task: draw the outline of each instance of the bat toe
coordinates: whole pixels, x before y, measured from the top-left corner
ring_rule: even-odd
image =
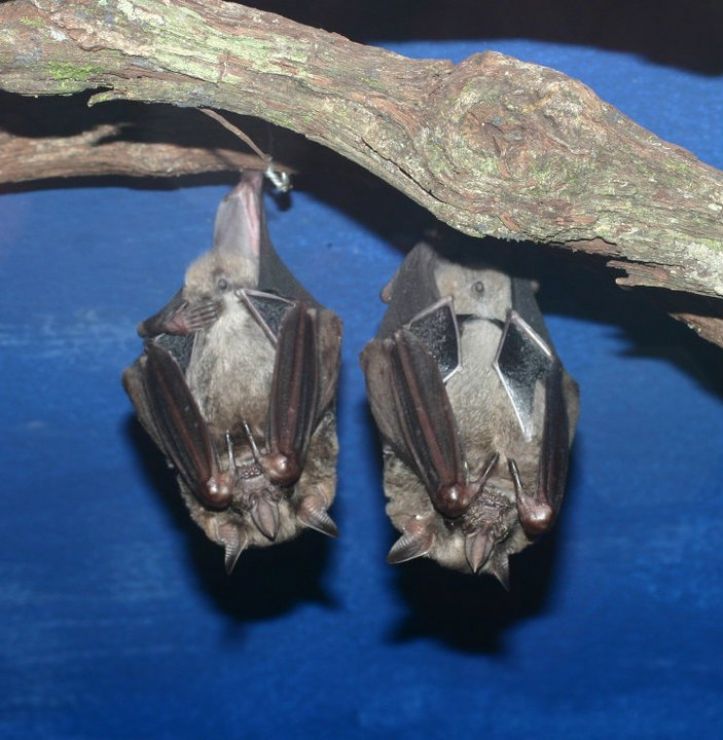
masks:
[[[414,519],[405,529],[403,535],[394,543],[387,556],[387,562],[393,565],[403,563],[422,556],[428,555],[434,546],[434,535],[426,525]]]
[[[300,522],[305,526],[333,538],[338,537],[338,530],[337,526],[327,511],[324,500],[320,496],[312,494],[303,498],[297,510],[297,515]]]

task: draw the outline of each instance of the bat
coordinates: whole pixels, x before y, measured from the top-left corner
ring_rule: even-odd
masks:
[[[295,279],[274,251],[267,229],[263,201],[263,175],[248,171],[217,209],[212,248],[188,266],[183,286],[164,308],[140,324],[137,331],[144,340],[143,354],[124,372],[123,382],[142,424],[176,472],[180,491],[192,517],[210,539],[224,548],[226,569],[230,574],[245,548],[267,546],[294,538],[306,527],[334,537],[338,531],[328,512],[335,495],[337,444],[334,404],[340,361],[341,321],[334,313],[320,305]]]
[[[552,526],[563,499],[570,448],[579,411],[579,388],[564,369],[552,345],[534,296],[532,283],[484,265],[451,261],[437,248],[421,242],[408,255],[381,295],[388,307],[376,337],[365,347],[361,357],[371,409],[383,440],[385,489],[388,515],[401,535],[388,553],[388,562],[395,564],[425,556],[460,572],[492,574],[507,588],[509,580],[509,556],[524,549]]]

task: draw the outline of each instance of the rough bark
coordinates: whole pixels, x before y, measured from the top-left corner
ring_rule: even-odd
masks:
[[[0,5],[0,88],[25,95],[67,94],[99,88],[93,102],[121,99],[160,102],[189,107],[213,107],[262,118],[328,146],[392,184],[447,223],[465,233],[554,244],[611,257],[627,274],[620,283],[666,288],[718,299],[723,298],[723,175],[682,149],[659,139],[598,98],[588,87],[555,71],[492,52],[472,56],[457,65],[441,60],[412,60],[295,23],[275,15],[216,0],[17,0]],[[703,327],[708,337],[723,344],[721,319],[681,312],[687,322]]]
[[[15,136],[0,131],[0,171],[3,182],[22,182],[53,178],[113,175],[140,177],[165,177],[248,169],[266,170],[267,163],[256,156],[228,149],[210,149],[194,147],[185,147],[167,143],[145,143],[117,140],[122,134],[122,125],[104,124],[71,136],[59,138],[44,138]]]

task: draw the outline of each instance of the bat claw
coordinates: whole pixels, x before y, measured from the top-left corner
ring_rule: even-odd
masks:
[[[386,558],[388,563],[394,565],[409,561],[429,554],[434,544],[434,535],[425,527],[410,527],[411,531],[405,531],[403,535],[396,541],[390,550]]]
[[[278,534],[280,522],[278,506],[264,497],[258,496],[251,508],[251,516],[254,523],[262,534],[270,540],[274,541]]]
[[[324,502],[320,496],[312,494],[303,498],[297,510],[297,515],[302,524],[323,534],[333,538],[338,537],[338,529],[335,523],[328,513]]]
[[[465,554],[467,562],[473,573],[478,574],[489,558],[495,543],[492,533],[486,529],[480,529],[467,536],[465,540]]]
[[[231,523],[224,523],[219,525],[216,519],[212,519],[211,528],[206,530],[211,539],[224,547],[224,555],[225,569],[228,576],[232,573],[241,554],[246,548],[248,544],[248,537],[240,528]]]
[[[495,558],[489,565],[488,572],[496,578],[506,591],[510,590],[509,558],[505,555],[503,555],[499,558]]]
[[[226,573],[231,576],[240,556],[247,546],[247,540],[245,536],[235,543],[227,542],[225,545],[224,561]]]

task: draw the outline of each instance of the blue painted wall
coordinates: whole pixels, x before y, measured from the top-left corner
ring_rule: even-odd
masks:
[[[566,507],[554,535],[514,561],[510,594],[490,581],[448,573],[427,562],[390,569],[383,558],[395,535],[384,516],[377,441],[369,418],[357,356],[383,315],[377,293],[430,220],[426,214],[338,159],[328,171],[303,177],[287,211],[268,200],[271,235],[284,259],[315,295],[343,316],[346,328],[339,414],[342,445],[337,519],[343,535],[336,544],[310,533],[295,543],[243,557],[233,578],[224,576],[221,553],[188,520],[170,475],[134,420],[119,377],[141,348],[133,327],[177,290],[187,263],[209,244],[214,211],[225,186],[159,190],[90,186],[5,194],[0,197],[0,406],[2,497],[0,526],[0,735],[13,738],[278,737],[539,737],[573,738],[723,736],[723,503],[722,356],[633,294],[613,289],[610,275],[580,259],[516,248],[543,273],[542,303],[559,353],[581,386],[583,403]],[[684,146],[712,165],[723,166],[723,85],[720,78],[656,64],[634,54],[532,41],[395,43],[405,55],[460,58],[489,47],[572,74],[660,136]]]

